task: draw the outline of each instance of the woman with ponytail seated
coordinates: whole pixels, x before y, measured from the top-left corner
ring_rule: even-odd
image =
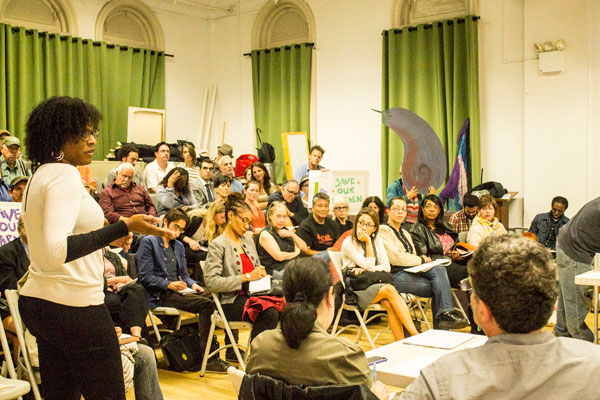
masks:
[[[287,303],[282,312],[280,326],[275,329],[262,333],[252,342],[250,355],[246,369],[246,373],[253,374],[259,373],[284,381],[289,384],[315,386],[344,384],[349,385],[367,385],[381,399],[387,398],[387,391],[384,385],[378,382],[373,385],[372,376],[364,352],[358,344],[353,344],[345,338],[332,336],[326,331],[333,321],[335,309],[332,280],[328,265],[320,259],[312,258],[299,258],[288,263],[283,276],[283,290]]]
[[[383,241],[377,237],[379,229],[379,215],[373,208],[365,207],[358,212],[352,234],[345,239],[341,249],[343,266],[345,270],[350,269],[352,274],[357,276],[366,272],[382,271],[389,273],[391,268]],[[364,309],[370,304],[379,303],[387,310],[389,325],[395,340],[405,339],[403,327],[412,335],[419,334],[412,320],[408,307],[393,285],[381,283],[375,283],[362,290],[353,290],[357,297],[359,307]]]

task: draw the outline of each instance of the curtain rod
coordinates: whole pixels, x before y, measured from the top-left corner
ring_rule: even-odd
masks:
[[[48,36],[48,38],[53,39],[57,37],[62,41],[68,41],[70,38],[72,43],[76,43],[80,41],[82,44],[86,45],[91,42],[94,47],[101,47],[101,42],[84,39],[76,37],[71,37],[53,33],[45,32],[38,32],[38,37],[44,37]],[[155,52],[166,57],[170,57],[174,58],[174,54],[168,54],[163,51],[148,49],[138,48],[132,47],[132,51],[135,53],[138,53],[142,51],[150,51],[150,54],[154,55]],[[11,31],[14,33],[18,33],[23,28],[15,27],[11,27]],[[31,29],[25,29],[25,34],[29,36],[29,35],[33,35],[35,31]],[[117,46],[114,44],[106,44],[107,48],[113,49]],[[120,46],[120,50],[126,51],[130,48],[127,46]]]
[[[409,32],[413,32],[419,28],[416,26],[411,26],[403,28],[386,30],[381,33],[386,34],[391,31],[395,34],[400,34],[406,28]],[[438,27],[442,27],[445,21],[448,26],[453,25],[454,20],[450,19],[448,20],[436,22]],[[425,29],[429,29],[433,27],[435,23],[424,24],[423,27]],[[458,18],[456,23],[460,24],[465,22],[465,18]],[[471,16],[472,21],[476,21],[480,19],[480,16]]]
[[[300,48],[302,44],[297,44],[293,45],[287,45],[270,49],[263,49],[258,51],[263,51],[268,54],[272,50],[276,52],[280,52],[282,48],[286,50],[291,49],[291,46],[294,46],[296,48]],[[313,47],[314,50],[314,43],[302,43],[307,47]],[[251,53],[244,53],[243,56],[247,57],[251,56]]]

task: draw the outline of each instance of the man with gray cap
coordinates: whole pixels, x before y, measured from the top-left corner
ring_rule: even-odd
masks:
[[[0,157],[0,169],[2,178],[7,185],[9,185],[13,179],[19,176],[30,176],[31,174],[23,161],[18,158],[20,151],[20,141],[17,137],[11,136],[6,136],[3,142],[1,149],[2,154]]]
[[[9,193],[11,197],[13,202],[22,202],[23,196],[29,177],[25,176],[18,176],[13,178],[10,184],[9,189]]]
[[[225,143],[223,144],[217,148],[218,153],[217,157],[215,161],[216,162],[218,163],[219,159],[224,156],[228,156],[232,158],[233,158],[233,149],[231,145]]]

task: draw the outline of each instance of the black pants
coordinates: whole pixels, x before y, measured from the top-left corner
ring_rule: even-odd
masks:
[[[468,277],[468,273],[466,265],[462,265],[455,262],[450,263],[452,264],[444,267],[446,268],[451,288],[460,289],[460,281]]]
[[[123,329],[127,334],[132,326],[144,327],[146,317],[148,313],[145,290],[140,284],[135,284],[125,288],[118,292],[105,291],[105,304],[115,324]]]
[[[105,305],[82,307],[74,307],[66,306],[33,297],[21,296],[19,300],[19,309],[26,326],[37,339],[43,396],[47,400],[79,400],[82,394],[86,400],[125,400],[123,372],[118,342],[113,323]]]
[[[160,295],[160,299],[161,305],[167,307],[173,307],[185,311],[197,314],[198,315],[199,337],[203,346],[207,343],[208,334],[210,330],[211,320],[211,316],[215,308],[214,302],[205,295],[197,294],[183,295],[173,291],[168,290]]]
[[[254,321],[251,333],[251,340],[253,340],[257,335],[266,330],[274,329],[277,325],[279,321],[279,313],[275,308],[271,307],[260,313],[255,321]],[[222,304],[223,310],[228,321],[241,321],[244,307],[248,298],[247,296],[238,295],[232,304]]]

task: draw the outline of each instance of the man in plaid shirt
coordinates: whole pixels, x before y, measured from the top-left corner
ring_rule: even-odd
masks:
[[[457,233],[466,232],[469,230],[473,219],[477,214],[479,207],[479,199],[475,196],[467,192],[463,198],[463,209],[457,212],[451,216],[449,222],[452,229]]]

